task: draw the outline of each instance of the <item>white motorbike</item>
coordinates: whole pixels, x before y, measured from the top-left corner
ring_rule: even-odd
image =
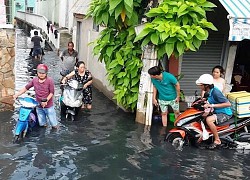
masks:
[[[63,91],[62,95],[59,100],[60,105],[61,109],[61,115],[65,117],[66,119],[70,118],[73,122],[74,121],[83,103],[82,98],[83,100],[83,92],[82,94],[83,88],[83,84],[82,84],[75,80],[69,80],[67,83],[62,85],[63,87]]]

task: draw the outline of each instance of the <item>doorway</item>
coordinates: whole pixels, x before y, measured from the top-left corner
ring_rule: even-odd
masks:
[[[245,39],[238,43],[233,70],[232,77],[232,81],[231,81],[233,85],[232,91],[246,91],[250,92],[250,40]]]
[[[81,39],[82,35],[81,37],[82,31],[82,22],[78,21],[77,22],[77,27],[76,42],[76,49],[78,52],[79,53],[80,53],[81,45]]]

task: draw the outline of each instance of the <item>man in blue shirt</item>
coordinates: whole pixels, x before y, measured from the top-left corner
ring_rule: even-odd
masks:
[[[201,89],[207,93],[209,93],[208,100],[207,98],[208,104],[204,104],[204,108],[214,108],[214,114],[206,117],[206,122],[212,132],[214,136],[214,141],[212,145],[209,148],[213,149],[217,147],[217,146],[221,144],[221,141],[218,134],[215,124],[219,124],[224,122],[231,118],[232,116],[231,104],[228,100],[222,93],[222,92],[213,85],[213,76],[209,74],[204,74],[199,77],[199,78],[196,82],[196,83]]]
[[[160,68],[158,66],[154,66],[148,70],[148,72],[151,78],[151,80],[153,84],[153,104],[156,106],[160,105],[163,126],[167,126],[168,105],[172,107],[174,111],[176,118],[179,114],[179,105],[180,89],[180,85],[176,78],[171,74],[167,72],[161,72]]]

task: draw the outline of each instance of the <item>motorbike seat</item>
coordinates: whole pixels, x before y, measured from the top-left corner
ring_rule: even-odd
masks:
[[[234,116],[232,117],[228,120],[224,122],[217,125],[218,126],[225,126],[226,125],[235,123],[235,117]],[[239,120],[241,119],[237,119],[237,122],[241,121]]]

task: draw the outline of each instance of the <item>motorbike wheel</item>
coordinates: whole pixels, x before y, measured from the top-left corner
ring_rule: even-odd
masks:
[[[171,133],[173,134],[169,135],[167,139],[166,140],[166,141],[171,143],[176,150],[182,150],[183,148],[184,142],[185,142],[182,136],[178,133]]]

